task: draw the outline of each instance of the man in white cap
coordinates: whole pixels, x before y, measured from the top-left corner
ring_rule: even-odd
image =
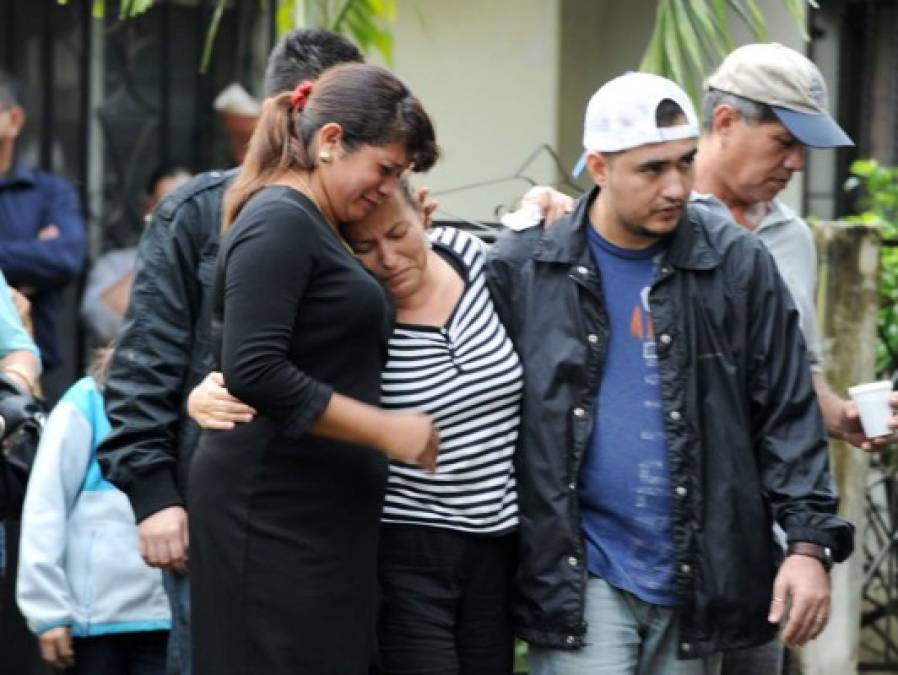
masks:
[[[663,673],[671,675],[718,673],[721,652],[769,642],[775,635],[784,602],[792,607],[782,635],[787,644],[805,644],[825,627],[829,603],[828,565],[851,554],[853,526],[835,516],[837,501],[829,474],[826,442],[806,360],[798,313],[767,249],[734,222],[722,205],[689,203],[699,128],[686,94],[668,79],[634,72],[612,80],[596,92],[587,109],[584,136],[585,166],[596,185],[556,226],[503,232],[492,252],[488,270],[499,310],[515,338],[525,371],[523,426],[517,455],[522,545],[515,616],[518,633],[530,643],[530,671],[536,675]],[[785,562],[770,535],[772,518],[784,529],[789,547]]]

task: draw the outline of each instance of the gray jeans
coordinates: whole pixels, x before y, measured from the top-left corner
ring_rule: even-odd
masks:
[[[590,578],[587,585],[585,613],[588,626],[584,647],[575,651],[531,647],[529,653],[529,672],[533,675],[719,675],[721,659],[719,654],[701,659],[677,660],[678,635],[676,614],[672,609],[643,602],[631,594],[617,589],[598,578]]]
[[[168,645],[167,666],[167,675],[191,675],[190,588],[188,575],[181,575],[166,570],[163,574],[163,585],[168,596],[171,608],[172,619]]]
[[[755,647],[725,652],[723,656],[721,675],[780,675],[783,669],[784,653],[784,647],[778,638],[768,643]]]

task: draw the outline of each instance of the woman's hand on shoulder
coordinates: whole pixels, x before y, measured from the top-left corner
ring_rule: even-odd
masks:
[[[416,192],[416,197],[423,215],[423,219],[425,229],[429,229],[432,225],[433,219],[433,215],[439,206],[439,202],[434,200],[429,200],[430,191],[430,187],[421,187]]]
[[[389,458],[409,464],[416,465],[432,473],[436,473],[437,459],[439,448],[439,433],[431,418],[425,414],[417,412],[388,412],[382,434],[381,448]]]
[[[208,374],[204,380],[192,390],[188,398],[188,414],[203,429],[226,431],[232,429],[239,423],[246,423],[252,421],[256,414],[255,410],[229,394],[225,386],[223,375],[217,371]]]

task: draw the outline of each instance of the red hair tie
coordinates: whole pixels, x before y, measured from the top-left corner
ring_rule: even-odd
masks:
[[[312,91],[313,86],[313,82],[309,80],[305,80],[298,85],[293,91],[290,98],[291,106],[294,109],[303,110]]]

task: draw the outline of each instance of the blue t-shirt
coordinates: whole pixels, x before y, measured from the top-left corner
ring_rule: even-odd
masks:
[[[654,334],[647,297],[663,252],[664,242],[643,250],[622,249],[606,241],[591,226],[588,230],[588,244],[599,269],[610,328],[608,350],[598,397],[591,438],[581,467],[579,489],[583,529],[586,541],[588,570],[615,587],[630,592],[647,603],[670,606],[677,603],[673,592],[674,554],[671,530],[671,489]]]

